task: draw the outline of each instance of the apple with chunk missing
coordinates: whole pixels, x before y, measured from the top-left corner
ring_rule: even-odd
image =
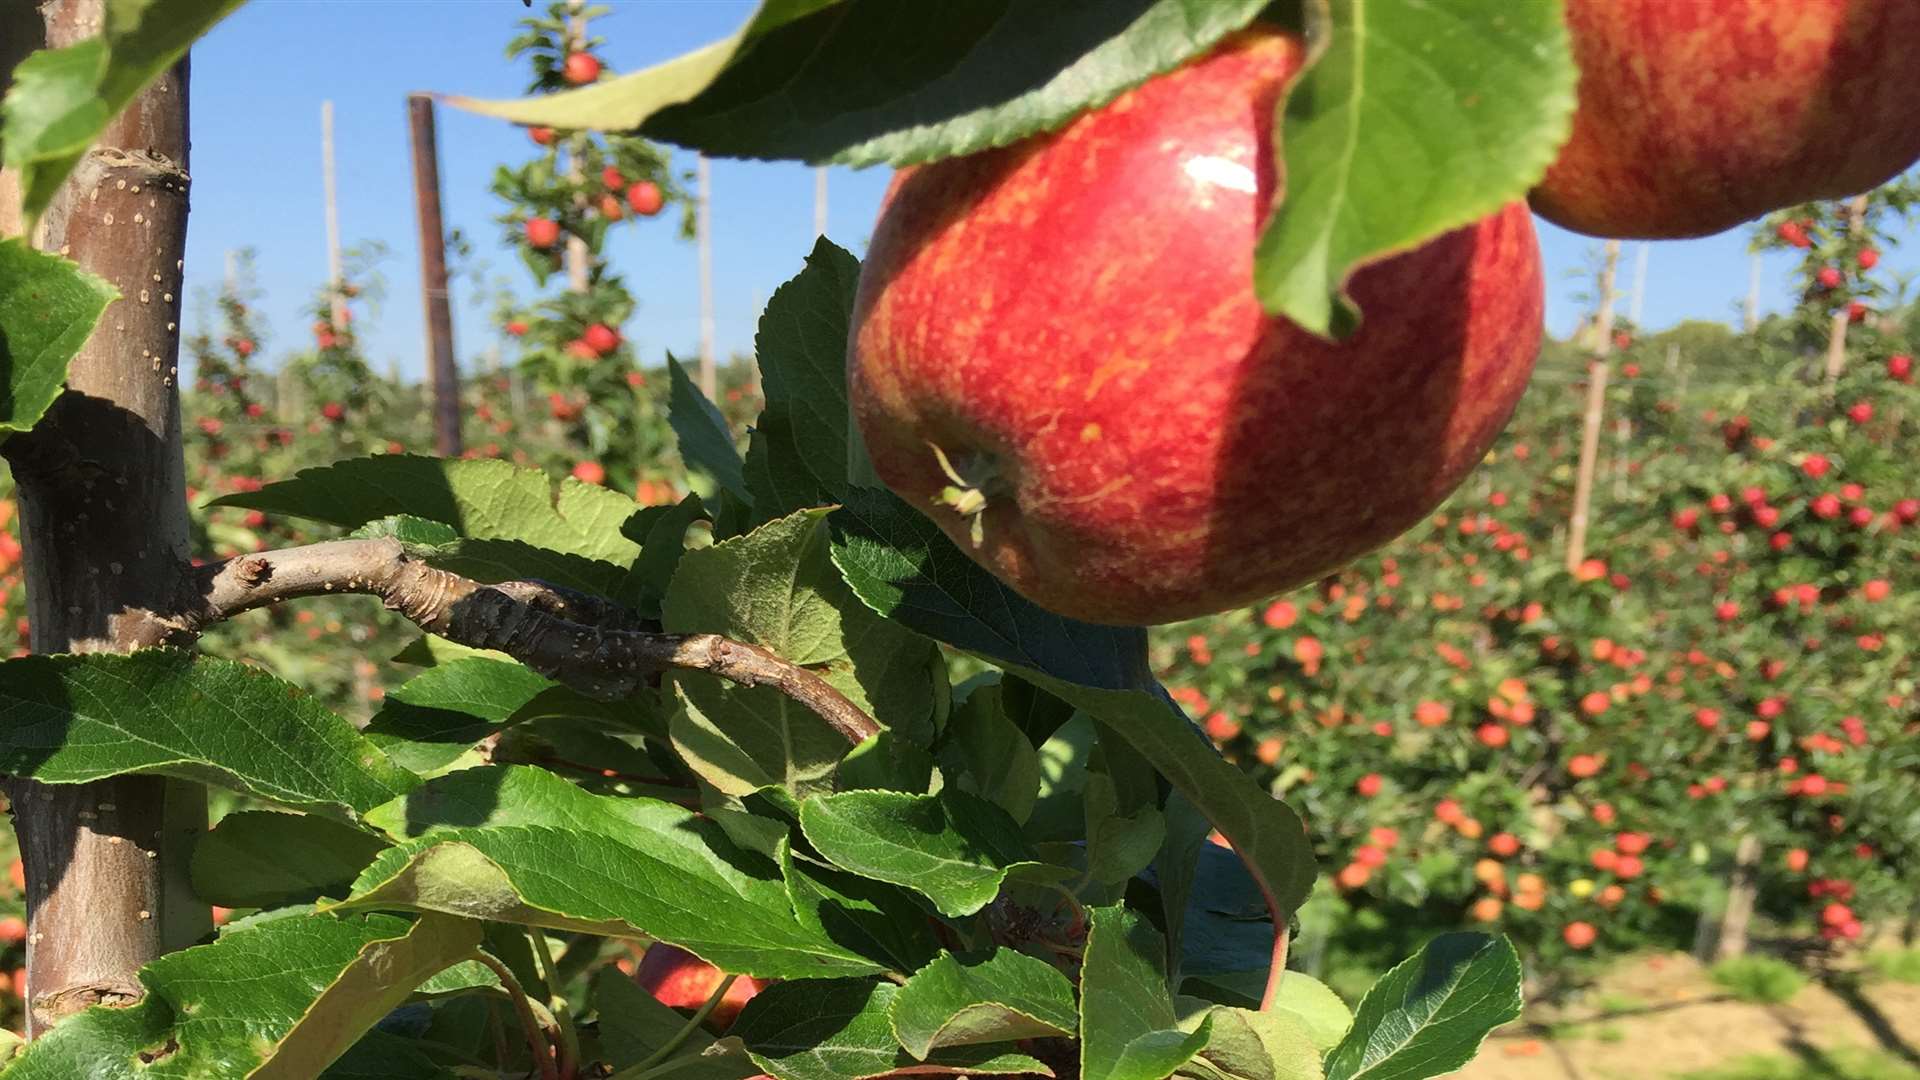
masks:
[[[1581,78],[1571,136],[1531,199],[1541,216],[1576,231],[1606,237],[1673,238],[1711,234],[1785,206],[1866,192],[1920,160],[1920,109],[1913,86],[1920,50],[1920,4],[1910,0],[1568,0],[1565,13]],[[1804,229],[1781,226],[1780,236],[1795,246],[1807,246]]]
[[[1264,27],[1236,35],[1202,58],[1146,83],[1056,132],[1009,147],[902,170],[889,192],[858,287],[848,359],[851,403],[877,473],[890,488],[938,522],[974,559],[1031,600],[1060,613],[1101,623],[1158,624],[1242,605],[1327,574],[1417,524],[1479,463],[1522,393],[1541,342],[1543,298],[1539,248],[1522,203],[1356,272],[1349,285],[1365,321],[1349,340],[1331,343],[1262,310],[1253,290],[1253,244],[1276,194],[1273,107],[1304,59],[1298,37]]]

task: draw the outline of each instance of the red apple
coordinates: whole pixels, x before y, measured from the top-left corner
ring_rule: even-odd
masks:
[[[717,968],[685,950],[663,943],[656,943],[648,948],[634,975],[635,981],[662,1003],[674,1008],[696,1009],[705,1003],[726,976]],[[708,1025],[719,1032],[728,1029],[747,1002],[757,995],[765,985],[759,980],[740,975],[708,1018]]]
[[[1329,343],[1262,311],[1252,289],[1252,244],[1276,190],[1271,107],[1302,61],[1300,40],[1274,29],[1239,34],[1203,58],[1155,79],[1054,133],[1019,145],[901,171],[892,184],[860,281],[848,358],[852,406],[881,479],[946,530],[972,557],[1029,598],[1060,613],[1106,623],[1160,623],[1228,609],[1323,576],[1420,522],[1479,461],[1523,390],[1541,336],[1542,295],[1538,245],[1521,204],[1359,272],[1350,284],[1366,323],[1350,341]]]
[[[606,478],[606,472],[604,467],[601,463],[591,460],[585,460],[575,464],[570,472],[572,476],[584,483],[596,485],[603,484]]]
[[[529,129],[529,137],[537,144],[544,146],[550,145],[554,142],[555,134],[551,127],[543,126],[536,126]]]
[[[626,187],[626,181],[616,166],[608,165],[603,168],[601,175],[602,183],[611,191],[618,193]]]
[[[621,337],[617,330],[603,323],[596,323],[587,327],[583,332],[580,339],[599,354],[603,355],[616,349],[621,342]]]
[[[551,248],[559,239],[560,229],[558,222],[550,218],[539,217],[527,220],[524,227],[526,239],[531,246],[541,249]]]
[[[576,52],[567,55],[563,63],[563,76],[568,82],[578,86],[595,82],[601,74],[602,63],[590,53]]]
[[[1531,199],[1541,216],[1576,231],[1607,237],[1688,237],[1717,232],[1780,207],[1863,192],[1900,173],[1920,157],[1920,131],[1912,96],[1913,55],[1920,49],[1920,5],[1908,0],[1567,0],[1566,15],[1581,78],[1571,136]]]
[[[664,194],[655,182],[642,180],[635,183],[626,190],[628,203],[633,212],[641,216],[651,216],[658,213],[664,205]]]

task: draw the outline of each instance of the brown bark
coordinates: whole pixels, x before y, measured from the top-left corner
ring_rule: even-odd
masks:
[[[35,652],[123,651],[129,648],[146,612],[172,608],[186,581],[188,532],[177,385],[178,325],[187,215],[187,65],[184,60],[140,95],[82,159],[44,217],[36,241],[113,284],[121,292],[71,366],[67,390],[36,429],[5,444],[17,480],[32,642]],[[187,886],[184,845],[205,823],[205,795],[156,778],[128,777],[91,784],[53,787],[16,779],[10,787],[29,889],[28,992],[30,1033],[37,1034],[70,1013],[97,1002],[127,1002],[141,995],[135,972],[167,948],[190,941],[211,927]],[[58,0],[44,7],[48,46],[59,47],[95,35],[101,26],[103,0]]]
[[[587,694],[614,700],[635,694],[657,673],[669,670],[702,671],[743,686],[767,685],[809,709],[854,744],[881,730],[871,717],[815,673],[754,645],[711,634],[669,634],[649,629],[638,614],[604,599],[529,580],[486,585],[408,557],[397,540],[369,539],[337,541],[238,557],[199,569],[198,600],[177,617],[150,617],[141,636],[142,644],[184,644],[210,625],[252,609],[306,596],[349,594],[372,595],[425,630],[470,647],[500,651]]]
[[[458,372],[455,363],[445,250],[445,234],[441,208],[434,107],[431,95],[413,94],[408,99],[416,200],[421,249],[422,289],[428,335],[428,371],[432,395],[436,453],[450,459],[462,453]]]

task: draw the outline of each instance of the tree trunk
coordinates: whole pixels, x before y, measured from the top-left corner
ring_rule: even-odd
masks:
[[[1829,338],[1824,368],[1825,384],[1828,394],[1832,393],[1844,368],[1846,360],[1846,340],[1850,314],[1847,306],[1843,306],[1832,315]],[[1849,234],[1857,237],[1864,229],[1868,198],[1867,194],[1862,194],[1849,201],[1847,212],[1847,222]]]
[[[1736,848],[1734,865],[1730,874],[1727,899],[1716,928],[1708,933],[1706,925],[1708,916],[1703,915],[1701,940],[1697,942],[1696,954],[1703,960],[1724,960],[1744,955],[1749,942],[1748,934],[1758,890],[1757,868],[1761,853],[1760,841],[1753,833],[1740,835]]]
[[[187,63],[185,59],[141,94],[82,159],[42,220],[37,245],[66,255],[121,291],[71,366],[67,390],[36,428],[5,445],[18,487],[32,648],[37,652],[123,651],[132,647],[142,612],[176,610],[187,581],[189,536],[177,386],[178,325],[187,216]],[[185,845],[206,826],[206,804],[201,789],[148,777],[128,777],[86,785],[51,786],[15,779],[9,787],[28,885],[29,927],[27,973],[30,1035],[95,1002],[126,1003],[142,995],[135,972],[167,948],[186,943],[210,930],[207,909],[194,901],[186,882]],[[48,46],[59,47],[99,34],[105,0],[56,0],[44,7]]]

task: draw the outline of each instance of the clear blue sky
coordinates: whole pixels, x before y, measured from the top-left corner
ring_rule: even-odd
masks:
[[[416,235],[404,101],[408,91],[431,90],[491,97],[516,97],[524,88],[526,69],[505,59],[503,46],[526,9],[513,0],[253,0],[196,46],[193,55],[193,210],[187,269],[190,329],[198,327],[192,297],[219,284],[225,249],[255,248],[269,364],[308,341],[300,311],[326,274],[320,147],[320,102],[335,101],[342,233],[347,245],[374,238],[389,244],[387,300],[364,328],[373,363],[418,375],[423,352]],[[715,305],[721,354],[750,350],[757,303],[797,270],[812,241],[812,172],[800,165],[718,161],[713,164]],[[690,356],[698,344],[697,252],[664,217],[615,229],[609,253],[642,302],[626,331],[651,365],[668,349]],[[445,221],[475,239],[478,255],[523,291],[533,286],[491,219],[503,206],[486,190],[495,165],[524,160],[532,149],[521,128],[444,108],[438,114]],[[1749,276],[1744,236],[1737,231],[1703,240],[1653,244],[1648,262],[1642,323],[1656,329],[1689,317],[1736,321]],[[614,0],[613,13],[593,25],[608,41],[601,55],[615,72],[642,68],[727,34],[752,10],[751,0]],[[885,169],[832,170],[828,235],[857,252],[862,249],[888,176]],[[1543,224],[1551,331],[1564,335],[1579,318],[1573,295],[1589,285],[1576,277],[1598,243]],[[464,366],[495,340],[483,310],[456,293],[456,350]],[[1776,256],[1764,264],[1761,299],[1768,309],[1786,306],[1788,258]],[[1910,244],[1887,261],[1904,272],[1920,270],[1920,245]],[[1629,245],[1620,286],[1631,288],[1636,251]],[[691,168],[691,155],[681,153],[675,164]]]

